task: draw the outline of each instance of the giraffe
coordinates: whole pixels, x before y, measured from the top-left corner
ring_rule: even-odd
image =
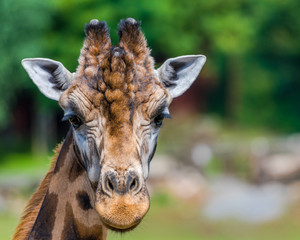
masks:
[[[22,64],[30,77],[45,96],[58,102],[64,112],[63,120],[68,120],[71,126],[63,143],[57,147],[50,169],[29,201],[14,235],[13,240],[29,239],[50,240],[80,239],[99,240],[106,239],[108,229],[120,232],[130,231],[139,224],[149,209],[149,196],[146,185],[150,164],[156,148],[158,133],[164,118],[171,117],[168,108],[173,98],[178,97],[187,90],[198,76],[206,60],[204,55],[188,55],[169,59],[156,69],[144,36],[140,28],[140,23],[131,18],[119,22],[119,43],[116,47],[111,44],[107,23],[94,19],[85,26],[85,38],[78,61],[79,63],[75,73],[69,72],[60,62],[44,58],[23,59]]]

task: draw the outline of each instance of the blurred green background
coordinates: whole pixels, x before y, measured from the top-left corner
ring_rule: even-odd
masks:
[[[295,0],[212,0],[208,1],[192,0],[154,0],[150,1],[136,0],[0,0],[0,90],[0,239],[9,239],[26,202],[47,170],[52,153],[51,149],[62,140],[68,130],[68,124],[59,122],[63,115],[56,102],[47,99],[38,91],[21,66],[22,58],[47,57],[62,62],[71,72],[75,71],[84,36],[84,25],[94,18],[107,21],[110,28],[113,43],[118,44],[117,27],[120,20],[131,17],[142,21],[142,28],[158,67],[168,58],[181,55],[202,54],[207,55],[207,62],[199,77],[190,90],[174,102],[171,109],[173,119],[166,121],[160,137],[156,163],[160,161],[167,166],[173,165],[174,173],[169,175],[155,170],[163,168],[159,165],[150,172],[154,177],[149,179],[152,198],[152,208],[141,226],[132,233],[121,235],[110,233],[108,239],[240,239],[300,239],[299,183],[300,171],[299,135],[300,129],[300,102],[298,97],[300,90],[300,2]],[[251,222],[230,213],[216,219],[211,214],[210,205],[221,191],[216,186],[220,183],[226,183],[221,189],[238,185],[239,192],[250,189],[264,201],[266,196],[274,203],[279,195],[287,196],[271,212],[281,209],[280,214],[267,219]],[[173,190],[172,178],[173,174],[194,192],[187,197],[183,190]],[[262,195],[259,191],[270,185],[276,188],[275,195]],[[247,199],[244,208],[260,206],[261,200],[255,206],[247,205]],[[258,210],[257,216],[264,210]]]

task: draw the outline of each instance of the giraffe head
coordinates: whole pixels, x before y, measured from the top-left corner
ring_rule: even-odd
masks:
[[[31,78],[45,96],[58,101],[64,112],[64,119],[71,122],[74,139],[74,150],[80,163],[86,171],[95,192],[95,208],[104,224],[110,229],[124,231],[135,228],[149,209],[149,197],[145,182],[148,176],[150,163],[155,151],[158,133],[164,119],[169,117],[168,107],[173,99],[187,90],[201,71],[206,59],[204,55],[195,55],[185,56],[169,59],[158,69],[154,69],[154,62],[152,58],[144,36],[140,29],[140,23],[130,18],[119,23],[119,46],[112,46],[106,23],[93,19],[85,28],[86,36],[79,60],[79,65],[76,72],[72,74],[59,62],[53,60],[40,58],[32,59],[25,59],[21,62]]]

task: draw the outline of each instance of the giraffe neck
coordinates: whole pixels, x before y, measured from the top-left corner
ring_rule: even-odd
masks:
[[[72,132],[70,130],[62,147],[51,178],[48,189],[35,222],[28,239],[31,240],[37,239],[50,240],[65,240],[70,239],[74,240],[79,239],[99,240],[106,239],[107,230],[102,224],[99,216],[94,207],[94,192],[88,178],[86,171],[81,167],[76,158],[76,154],[74,153]]]

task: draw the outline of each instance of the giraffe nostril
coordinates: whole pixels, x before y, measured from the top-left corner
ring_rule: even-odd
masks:
[[[114,189],[114,187],[110,179],[107,179],[107,186],[109,190],[113,191]]]
[[[141,186],[140,181],[140,180],[137,174],[133,172],[130,172],[127,178],[127,182],[126,187],[127,185],[127,192],[128,192],[133,195],[137,194],[137,193],[139,190]]]
[[[107,194],[111,195],[115,190],[116,192],[117,186],[117,184],[115,176],[112,174],[105,176],[104,185],[104,190]]]
[[[130,191],[132,191],[136,188],[137,184],[137,182],[136,178],[134,178],[131,183],[130,186]]]
[[[102,189],[105,194],[111,197],[115,194],[122,195],[127,194],[134,195],[138,193],[141,188],[141,180],[136,173],[132,171],[123,175],[119,175],[116,173],[111,171],[111,172],[106,173],[102,183]]]

